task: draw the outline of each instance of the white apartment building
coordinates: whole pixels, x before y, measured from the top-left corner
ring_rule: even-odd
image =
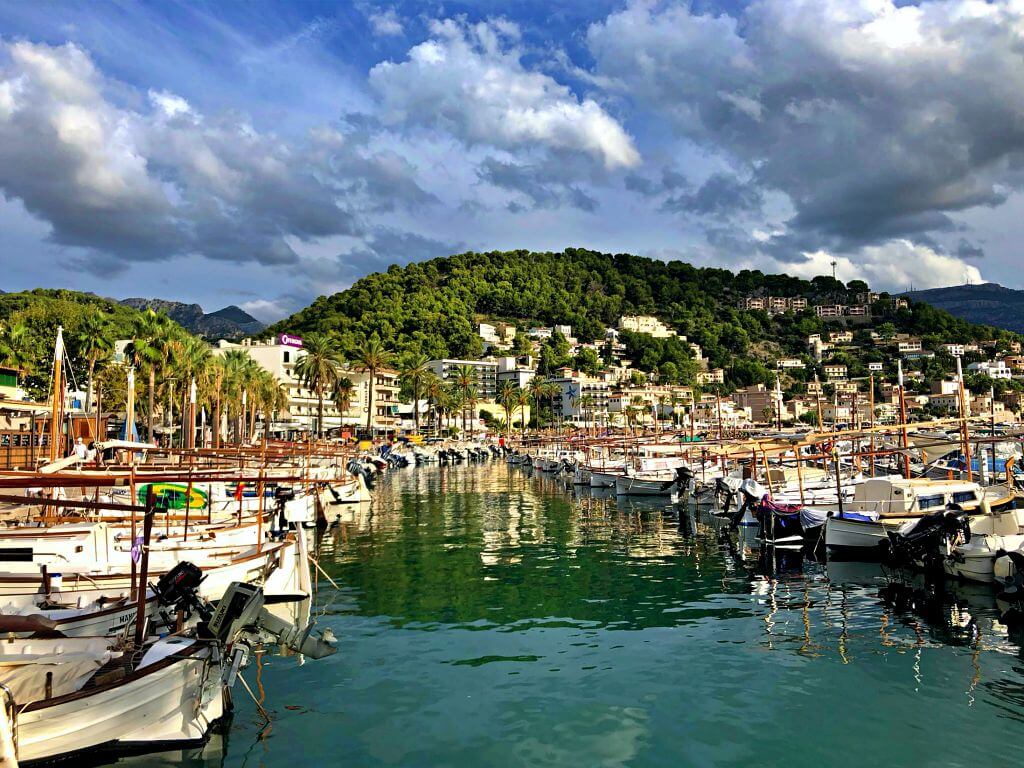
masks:
[[[993,379],[1001,379],[1008,380],[1012,379],[1012,369],[1006,366],[1005,361],[1000,359],[995,361],[985,361],[976,363],[972,363],[967,366],[968,371],[989,377]]]
[[[498,362],[485,360],[440,359],[430,361],[427,366],[443,381],[448,385],[458,374],[458,369],[466,365],[474,371],[474,384],[481,400],[489,400],[493,401],[496,396],[498,375]]]
[[[271,374],[286,388],[288,403],[284,411],[278,414],[272,426],[272,432],[319,432],[317,399],[314,392],[303,387],[295,371],[295,364],[306,352],[300,347],[301,339],[285,334],[270,342],[256,344],[247,339],[237,343],[221,340],[213,348],[213,354],[222,355],[233,349],[245,351],[259,366]],[[372,408],[371,426],[374,431],[390,431],[398,426],[398,374],[392,370],[377,370],[375,379],[373,403],[369,404],[369,374],[352,370],[344,370],[343,375],[351,380],[354,386],[350,405],[341,413],[329,393],[324,402],[324,431],[366,428],[368,411]]]
[[[553,414],[560,420],[580,425],[606,423],[608,418],[610,386],[607,381],[563,369],[563,375],[548,378],[548,382],[556,385],[560,391],[553,397]]]
[[[509,381],[519,388],[525,388],[536,374],[532,357],[528,356],[519,358],[508,356],[497,358],[497,385],[499,389],[503,382]]]

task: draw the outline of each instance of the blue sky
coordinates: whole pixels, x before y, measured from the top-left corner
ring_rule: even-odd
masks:
[[[1024,13],[1009,4],[943,0],[907,5],[878,0],[758,0],[748,3],[646,1],[526,2],[247,3],[0,2],[0,249],[5,267],[2,290],[61,285],[117,297],[147,296],[199,302],[209,311],[236,302],[263,319],[275,319],[374,270],[462,250],[582,247],[809,276],[831,269],[889,290],[990,279],[1018,288],[1024,105],[1024,68],[1017,53],[1024,37]]]

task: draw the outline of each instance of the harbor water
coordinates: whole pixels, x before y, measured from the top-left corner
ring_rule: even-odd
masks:
[[[1000,623],[992,588],[954,585],[943,594],[871,564],[814,562],[797,552],[761,553],[751,532],[729,530],[706,512],[663,500],[629,500],[569,485],[568,481],[495,462],[483,465],[409,468],[384,475],[368,505],[331,507],[340,523],[310,541],[323,570],[342,587],[337,593],[321,575],[314,610],[339,638],[339,653],[313,665],[272,655],[245,671],[254,692],[267,691],[268,726],[242,688],[235,687],[236,711],[228,734],[199,749],[120,759],[118,766],[742,766],[759,765],[814,766],[1015,764],[1024,734],[1024,667],[1021,632]]]

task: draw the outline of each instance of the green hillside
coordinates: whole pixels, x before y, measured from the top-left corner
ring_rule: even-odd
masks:
[[[654,314],[701,346],[711,366],[725,368],[730,384],[741,385],[772,378],[773,357],[805,355],[807,335],[837,329],[808,312],[770,317],[764,312],[738,310],[738,300],[749,295],[802,296],[817,302],[853,303],[868,287],[859,280],[846,285],[827,276],[808,280],[747,270],[735,273],[723,269],[698,268],[684,262],[666,262],[625,254],[608,254],[570,248],[561,253],[506,252],[466,253],[400,267],[367,276],[343,292],[318,298],[311,306],[269,328],[270,332],[323,333],[336,337],[347,354],[365,337],[375,334],[396,352],[421,351],[432,357],[474,357],[482,351],[475,324],[482,319],[513,322],[523,330],[533,325],[569,324],[580,341],[597,340],[623,314]],[[874,304],[873,325],[922,336],[927,346],[949,341],[964,342],[1016,338],[1012,333],[963,321],[923,303],[912,302],[909,308],[894,311],[887,294]],[[678,347],[644,338],[626,337],[629,352],[639,367],[649,371],[670,360],[676,363],[682,381],[692,378],[692,367],[678,366]],[[874,349],[854,355],[852,374],[862,358],[883,357]]]
[[[31,291],[0,294],[0,364],[11,365],[22,370],[21,380],[33,397],[44,397],[47,391],[57,328],[63,326],[66,349],[78,384],[84,387],[87,367],[84,350],[87,344],[86,339],[100,337],[109,345],[115,340],[133,338],[136,330],[146,319],[146,312],[92,294],[60,289],[36,289]],[[188,332],[167,319],[168,327],[172,333],[187,336]]]

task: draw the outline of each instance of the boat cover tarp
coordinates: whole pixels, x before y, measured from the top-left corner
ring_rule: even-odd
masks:
[[[0,681],[10,689],[18,707],[46,698],[48,672],[52,675],[50,686],[50,696],[55,697],[75,692],[81,689],[97,670],[112,659],[120,656],[121,652],[110,649],[110,639],[67,639],[54,641],[38,640],[16,640],[11,643],[0,644]]]
[[[805,507],[800,510],[800,521],[802,526],[805,530],[822,526],[825,522],[829,512]]]

